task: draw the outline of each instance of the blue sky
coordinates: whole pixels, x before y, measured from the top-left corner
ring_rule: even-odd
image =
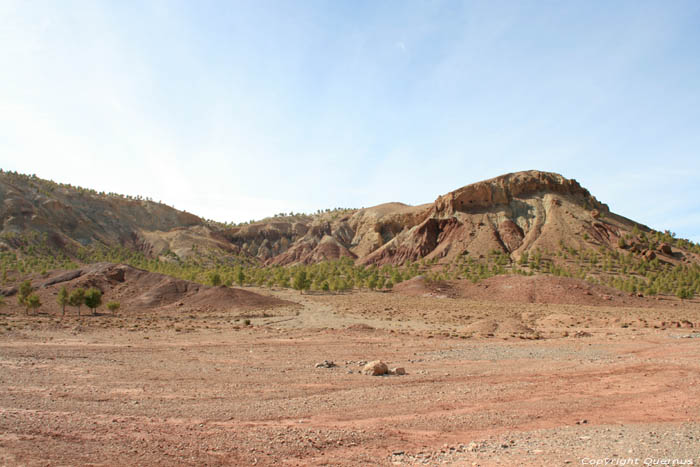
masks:
[[[363,207],[394,200],[418,205],[466,184],[512,171],[536,169],[558,172],[581,183],[616,212],[661,230],[666,229],[700,242],[700,1],[568,1],[249,1],[1,1],[0,12],[0,167],[101,190],[148,196],[218,221],[241,221],[289,211],[309,211],[329,207]]]

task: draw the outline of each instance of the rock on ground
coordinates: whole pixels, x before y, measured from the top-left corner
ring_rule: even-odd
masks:
[[[370,362],[365,365],[362,371],[364,375],[380,376],[388,373],[388,369],[387,365],[383,362],[379,360],[375,360]]]

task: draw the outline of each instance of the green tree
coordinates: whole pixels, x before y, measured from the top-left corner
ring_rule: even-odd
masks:
[[[65,286],[62,286],[58,293],[57,302],[61,307],[62,309],[62,315],[65,315],[65,308],[69,303],[69,294]]]
[[[107,309],[113,314],[120,309],[120,303],[115,301],[111,301],[106,304]]]
[[[99,289],[92,287],[85,292],[84,298],[84,302],[92,311],[94,316],[96,314],[96,310],[102,303],[102,293]]]
[[[377,286],[378,278],[376,274],[377,273],[372,273],[367,279],[366,284],[367,282],[367,287],[372,290],[374,290]]]
[[[215,287],[221,285],[222,282],[221,277],[218,271],[212,271],[209,275],[209,280],[211,285]]]
[[[243,286],[246,278],[243,269],[239,267],[237,272],[235,275],[235,279],[236,283],[240,286]]]
[[[529,259],[529,257],[528,252],[523,252],[520,257],[520,258],[518,262],[519,265],[525,265],[528,263]]]
[[[81,288],[77,288],[72,291],[69,296],[69,302],[68,302],[70,306],[77,307],[78,311],[78,316],[80,316],[80,308],[85,302],[85,289]]]
[[[679,287],[676,291],[676,296],[681,299],[692,299],[694,295],[693,291],[685,287]]]
[[[290,286],[289,282],[289,278],[285,276],[280,276],[277,281],[277,285],[280,287],[287,288]]]
[[[26,307],[26,311],[28,312],[29,307],[27,306],[26,301],[27,299],[33,291],[33,289],[29,280],[24,280],[20,285],[18,289],[17,296],[18,304]]]
[[[376,286],[378,287],[376,288],[382,289],[384,288],[386,280],[384,276],[379,276]]]
[[[306,269],[301,268],[295,273],[292,286],[295,290],[299,290],[302,294],[304,290],[308,290],[311,284],[311,281],[307,279]]]
[[[346,291],[351,288],[351,285],[344,279],[346,278],[341,277],[338,281],[336,286],[336,290],[341,292]]]
[[[312,289],[315,290],[321,290],[322,288],[323,277],[320,275],[316,275],[311,285]]]
[[[35,293],[31,293],[26,297],[25,301],[25,305],[27,310],[27,314],[30,307],[35,313],[37,309],[41,306],[41,302],[39,296]]]

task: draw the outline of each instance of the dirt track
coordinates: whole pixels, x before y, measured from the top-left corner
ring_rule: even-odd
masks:
[[[242,318],[223,313],[123,312],[117,317],[25,317],[13,309],[3,309],[0,318],[0,463],[10,465],[270,465],[354,465],[404,463],[473,465],[558,465],[607,458],[672,459],[700,461],[700,337],[700,332],[655,323],[657,312],[670,321],[699,322],[697,304],[664,310],[577,308],[586,320],[563,322],[578,310],[564,306],[510,305],[368,293],[334,296],[305,296],[279,291],[280,297],[300,301],[303,307],[276,310],[277,316],[251,317],[252,326],[245,326]],[[460,319],[471,322],[487,316],[499,321],[518,318],[545,339],[496,333],[491,338],[461,328]],[[359,362],[374,359],[407,369],[406,376],[370,377],[359,374]],[[336,368],[314,368],[322,360],[334,360]]]

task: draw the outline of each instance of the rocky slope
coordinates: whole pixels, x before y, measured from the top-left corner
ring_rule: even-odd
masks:
[[[469,185],[437,198],[434,203],[418,206],[390,203],[333,216],[326,215],[304,222],[263,222],[231,229],[225,233],[230,241],[246,253],[270,264],[312,263],[320,260],[347,256],[363,264],[398,264],[423,258],[447,261],[463,254],[478,257],[494,250],[503,251],[516,260],[522,253],[537,249],[555,251],[563,244],[578,248],[584,243],[604,244],[616,248],[621,236],[632,231],[636,223],[614,214],[574,180],[570,180],[554,173],[528,171],[506,175]],[[649,231],[646,227],[637,225],[643,231]]]
[[[161,274],[150,272],[122,264],[96,263],[78,269],[66,271],[53,271],[45,276],[30,278],[31,286],[36,290],[44,304],[50,305],[55,303],[58,290],[62,287],[72,290],[81,287],[85,289],[92,287],[99,289],[104,295],[103,303],[114,299],[131,311],[139,309],[160,310],[172,308],[184,311],[214,310],[225,311],[239,311],[269,309],[281,306],[293,306],[291,302],[259,294],[239,288],[211,287]],[[16,287],[0,289],[0,295],[13,296],[17,291]]]
[[[223,248],[233,251],[233,247],[225,240],[217,237],[216,233],[199,217],[153,201],[97,192],[14,173],[1,172],[0,180],[0,248],[11,249],[16,246],[13,241],[16,237],[28,234],[38,234],[45,239],[49,246],[71,252],[82,246],[97,244],[109,246],[119,246],[143,251],[148,254],[158,254],[169,249],[179,249],[181,255],[186,255],[194,243]]]
[[[565,245],[574,248],[604,246],[620,248],[622,237],[630,238],[631,231],[644,232],[650,230],[613,213],[575,181],[554,173],[527,171],[509,174],[469,185],[439,197],[432,203],[418,206],[390,203],[364,209],[325,212],[320,214],[273,218],[250,224],[227,228],[208,223],[196,216],[159,203],[98,193],[16,174],[0,173],[0,220],[2,224],[0,247],[12,248],[12,234],[35,232],[45,234],[52,246],[69,250],[80,245],[100,244],[138,249],[152,256],[167,255],[183,258],[205,251],[234,255],[262,264],[279,265],[316,262],[346,257],[360,264],[401,264],[422,258],[449,261],[463,254],[478,258],[497,250],[517,260],[523,253],[535,250],[556,251]],[[666,251],[650,252],[642,245],[631,245],[640,254],[652,256],[658,253],[673,258],[682,253],[666,245]]]

